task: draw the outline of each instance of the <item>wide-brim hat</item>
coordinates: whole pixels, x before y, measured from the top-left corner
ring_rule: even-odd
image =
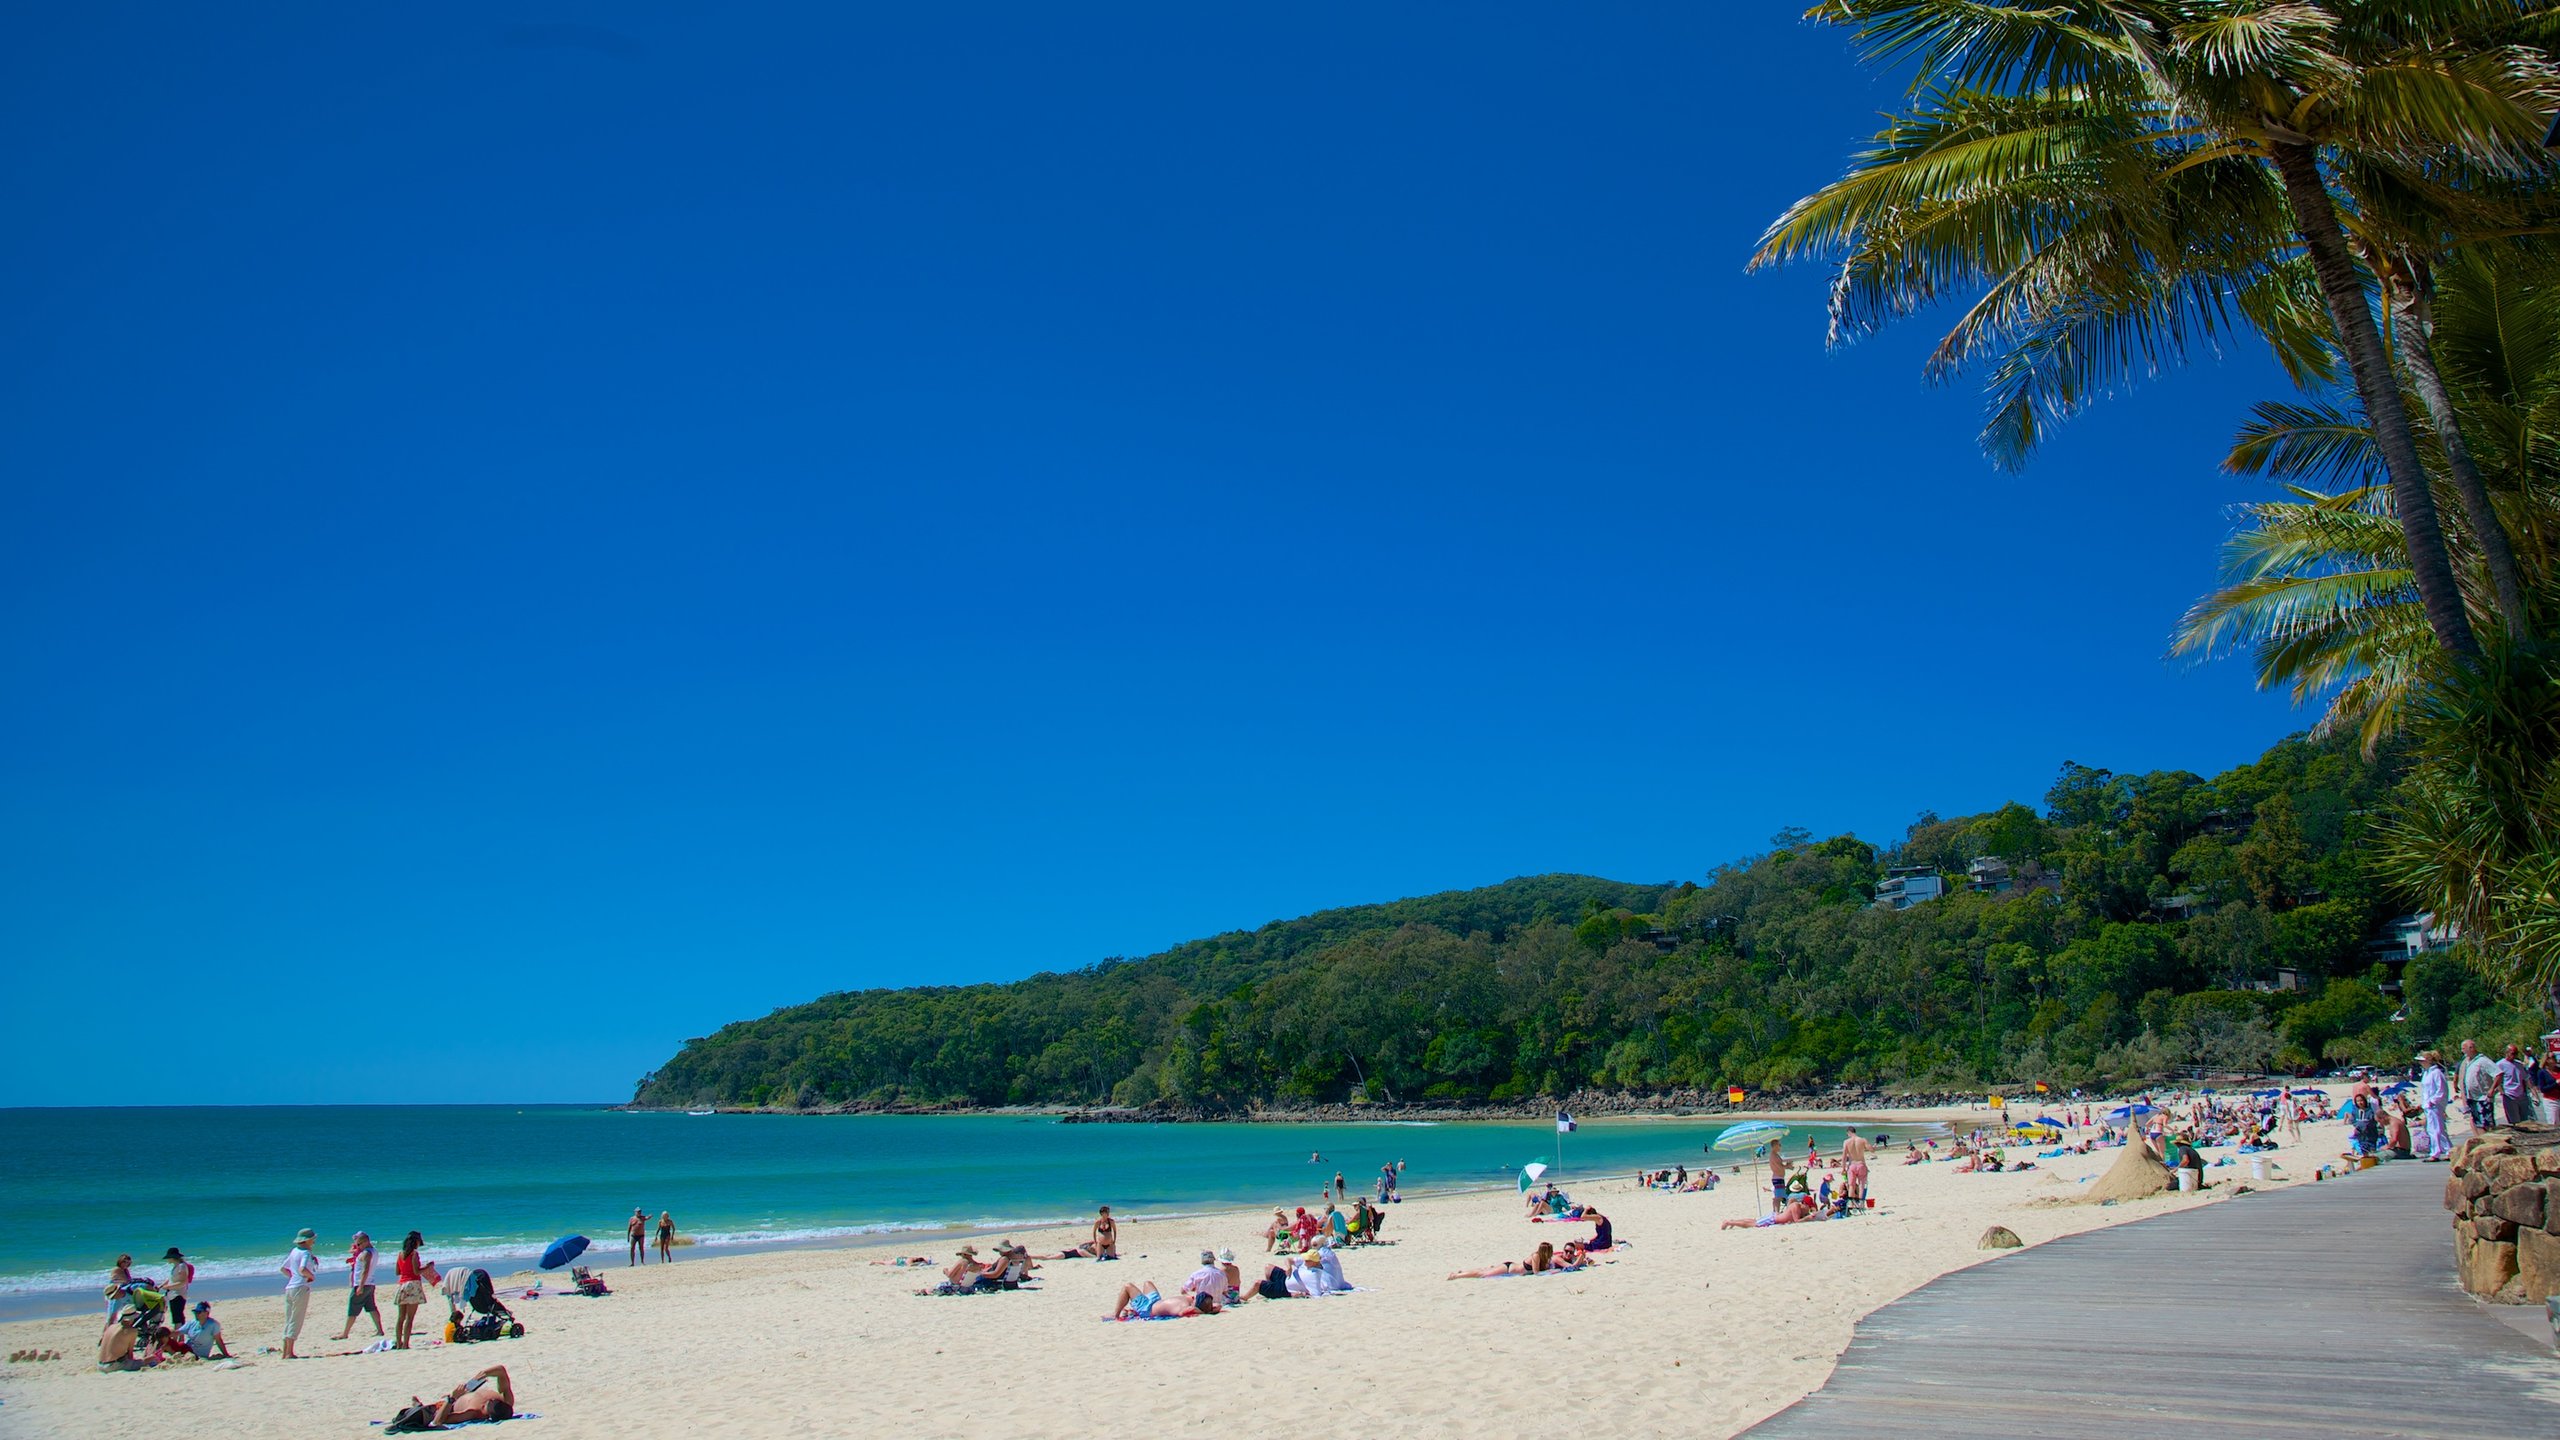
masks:
[[[308,1245],[316,1243],[316,1231],[310,1228],[304,1228],[297,1233],[295,1245]]]
[[[163,1259],[183,1260],[184,1256],[178,1247],[172,1246],[165,1251]]]

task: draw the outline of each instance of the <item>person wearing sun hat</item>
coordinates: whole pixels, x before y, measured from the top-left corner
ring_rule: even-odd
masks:
[[[285,1277],[285,1326],[281,1352],[284,1359],[296,1359],[295,1346],[307,1316],[312,1287],[319,1272],[319,1263],[313,1249],[316,1242],[316,1232],[308,1227],[299,1232],[278,1273]]]
[[[187,1293],[190,1288],[195,1268],[178,1246],[170,1246],[163,1256],[169,1264],[167,1283],[162,1287],[170,1324],[175,1325],[181,1323],[187,1313],[186,1306]]]
[[[1199,1267],[1187,1277],[1182,1287],[1183,1291],[1195,1294],[1205,1294],[1215,1298],[1224,1298],[1229,1287],[1227,1272],[1221,1268],[1214,1251],[1204,1250],[1199,1253]]]

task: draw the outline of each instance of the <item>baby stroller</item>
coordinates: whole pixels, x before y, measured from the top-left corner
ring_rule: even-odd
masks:
[[[164,1293],[146,1281],[136,1280],[122,1286],[119,1297],[123,1306],[118,1315],[118,1322],[134,1330],[134,1354],[146,1355],[159,1348],[168,1330],[165,1313],[166,1302]]]
[[[449,1343],[469,1343],[522,1336],[525,1328],[498,1299],[488,1271],[477,1268],[450,1274],[445,1286],[452,1309],[445,1336]],[[465,1307],[472,1313],[466,1316]]]
[[[611,1290],[601,1278],[594,1275],[588,1267],[574,1266],[570,1272],[575,1293],[592,1297],[610,1294]]]

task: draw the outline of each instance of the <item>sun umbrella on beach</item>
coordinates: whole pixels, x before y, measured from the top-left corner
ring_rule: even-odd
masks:
[[[2106,1117],[2110,1122],[2121,1123],[2137,1116],[2151,1115],[2161,1113],[2157,1107],[2144,1103],[2135,1103],[2115,1108],[2108,1112]]]
[[[590,1241],[582,1235],[570,1235],[556,1240],[545,1249],[538,1263],[540,1268],[546,1270],[555,1270],[571,1263],[589,1248]]]
[[[1783,1138],[1789,1127],[1781,1121],[1749,1121],[1727,1127],[1707,1142],[1707,1151],[1753,1152],[1753,1183],[1756,1190],[1758,1158],[1770,1143]]]
[[[1530,1162],[1522,1167],[1519,1180],[1520,1191],[1525,1194],[1547,1171],[1549,1167],[1545,1162]]]

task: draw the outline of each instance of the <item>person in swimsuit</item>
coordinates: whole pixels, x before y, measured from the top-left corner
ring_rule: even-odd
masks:
[[[1720,1228],[1764,1228],[1769,1226],[1796,1223],[1810,1218],[1815,1210],[1815,1202],[1808,1196],[1798,1196],[1784,1208],[1770,1215],[1751,1219],[1730,1219],[1723,1222]]]
[[[1845,1180],[1844,1191],[1854,1208],[1863,1208],[1869,1177],[1869,1146],[1853,1126],[1846,1131],[1842,1147]]]
[[[1094,1258],[1098,1261],[1118,1259],[1117,1248],[1117,1222],[1113,1219],[1108,1205],[1101,1205],[1098,1211],[1098,1216],[1092,1227],[1091,1236]]]
[[[662,1211],[657,1223],[657,1251],[661,1263],[671,1263],[673,1242],[675,1237],[675,1229],[670,1212]]]
[[[645,1263],[648,1221],[643,1209],[636,1207],[626,1226],[628,1249],[627,1267]]]
[[[456,1387],[433,1407],[427,1418],[428,1429],[469,1423],[502,1421],[511,1418],[517,1410],[510,1377],[504,1365],[492,1365]],[[422,1403],[417,1396],[411,1396],[412,1406]]]
[[[1541,1242],[1529,1260],[1517,1262],[1507,1261],[1495,1266],[1451,1272],[1446,1278],[1452,1280],[1467,1278],[1500,1278],[1515,1275],[1546,1273],[1554,1268],[1555,1249],[1551,1242]]]
[[[1176,1318],[1219,1313],[1215,1296],[1188,1291],[1167,1299],[1154,1281],[1123,1284],[1113,1313],[1107,1318],[1117,1320],[1148,1317],[1159,1318]]]

